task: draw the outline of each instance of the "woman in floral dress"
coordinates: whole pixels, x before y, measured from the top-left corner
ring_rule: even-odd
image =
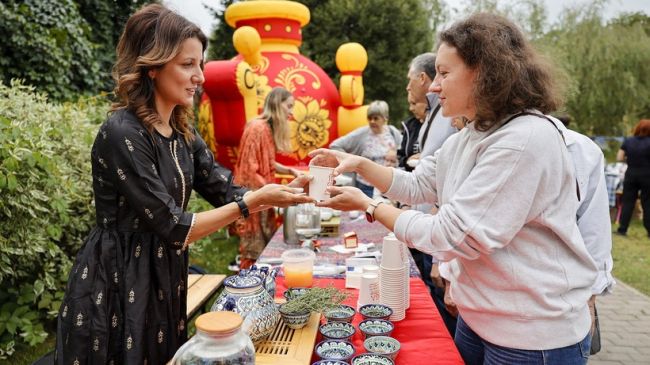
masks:
[[[199,28],[182,17],[160,5],[154,4],[143,8],[129,19],[117,47],[117,60],[114,71],[116,101],[107,120],[100,128],[91,152],[92,169],[97,225],[90,233],[79,252],[72,269],[58,317],[56,360],[57,364],[165,364],[187,339],[186,301],[187,297],[188,244],[214,232],[241,217],[273,205],[284,206],[311,200],[290,186],[267,185],[253,192],[232,184],[232,173],[216,163],[210,150],[189,123],[195,93],[204,80],[202,69],[206,38]],[[191,213],[186,210],[192,188],[217,208],[199,213]],[[293,181],[293,185],[303,185],[308,179]]]
[[[276,151],[288,152],[290,148],[288,118],[291,116],[294,104],[294,98],[288,90],[280,87],[276,87],[270,91],[265,100],[264,110],[260,116],[247,123],[246,127],[240,142],[238,159],[235,168],[235,182],[248,188],[255,189],[275,181],[275,175],[276,171],[296,176],[300,175],[295,169],[284,166],[275,160]],[[240,237],[240,269],[246,269],[253,265],[276,230],[275,215],[272,210],[266,210],[251,215],[249,219],[237,221],[237,231]]]

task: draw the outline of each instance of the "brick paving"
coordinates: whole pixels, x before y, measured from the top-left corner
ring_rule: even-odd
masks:
[[[597,306],[600,320],[602,349],[599,353],[590,357],[589,365],[617,365],[650,364],[650,298],[618,280],[613,294],[597,298]]]

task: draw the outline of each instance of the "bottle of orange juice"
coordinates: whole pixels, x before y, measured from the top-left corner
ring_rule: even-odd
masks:
[[[297,287],[311,287],[313,283],[313,267],[315,259],[315,254],[312,250],[306,249],[292,249],[286,251],[281,255],[283,262],[283,266],[285,279],[285,283],[288,288]]]

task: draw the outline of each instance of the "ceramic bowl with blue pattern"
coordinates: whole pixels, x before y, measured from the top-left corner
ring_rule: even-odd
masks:
[[[374,319],[368,319],[359,323],[359,329],[362,333],[364,335],[364,339],[375,336],[390,336],[394,329],[394,324],[388,320]]]
[[[305,326],[309,320],[310,316],[311,316],[311,312],[299,313],[288,313],[282,310],[284,305],[285,304],[281,304],[278,309],[283,321],[289,328],[294,329],[299,329]]]
[[[315,348],[315,353],[323,360],[337,360],[342,361],[347,363],[354,354],[355,350],[353,344],[347,341],[333,340],[326,340],[317,344]]]
[[[389,358],[385,356],[376,354],[365,353],[354,357],[351,362],[351,365],[394,365],[394,361]]]
[[[353,307],[346,305],[338,305],[324,311],[323,314],[327,321],[328,322],[342,322],[351,323],[357,311]]]
[[[393,314],[393,310],[388,306],[381,304],[368,304],[360,307],[359,312],[362,316],[364,320],[367,319],[379,319],[388,320],[391,315]]]
[[[295,288],[290,288],[284,291],[283,296],[284,294],[284,298],[288,301],[295,299],[304,295],[310,290],[310,288],[302,287],[293,287]]]
[[[347,362],[338,360],[320,360],[313,363],[311,364],[314,365],[349,365]]]
[[[372,337],[368,337],[364,342],[364,347],[368,353],[373,353],[383,355],[388,357],[394,361],[399,351],[401,346],[399,341],[391,337],[385,336],[374,336]]]
[[[344,322],[328,322],[328,323],[321,325],[319,329],[320,333],[327,339],[340,340],[347,341],[353,336],[356,331],[355,327],[352,324]]]

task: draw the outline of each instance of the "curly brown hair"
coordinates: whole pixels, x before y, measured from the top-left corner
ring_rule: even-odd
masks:
[[[502,16],[486,13],[478,13],[470,16],[464,20],[457,22],[439,34],[439,44],[445,43],[455,48],[467,66],[478,71],[473,96],[476,107],[476,116],[474,121],[478,130],[485,131],[491,128],[509,115],[528,109],[536,109],[546,114],[558,109],[562,103],[549,62],[535,51],[522,32],[514,23]]]
[[[155,109],[153,80],[147,75],[149,70],[161,67],[175,57],[180,51],[182,42],[190,38],[196,38],[201,42],[204,52],[207,46],[207,39],[199,27],[183,17],[159,4],[150,4],[142,8],[130,17],[127,22],[116,49],[117,57],[112,74],[116,84],[114,92],[118,100],[113,103],[111,110],[127,109],[133,112],[149,132],[153,131],[154,124],[161,122],[161,118]],[[174,108],[170,122],[171,126],[176,132],[181,134],[188,143],[195,139],[188,122],[193,119],[192,107],[180,106]]]

